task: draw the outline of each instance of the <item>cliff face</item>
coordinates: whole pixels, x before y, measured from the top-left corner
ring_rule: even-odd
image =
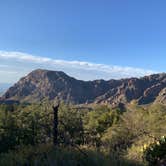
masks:
[[[36,102],[46,98],[50,100],[58,99],[77,104],[84,103],[101,103],[116,104],[121,102],[125,103],[129,102],[133,100],[137,100],[139,104],[147,104],[153,102],[159,102],[166,103],[166,95],[165,91],[166,85],[166,74],[157,74],[140,78],[140,79],[136,78],[116,80],[112,80],[106,81],[103,80],[87,81],[76,80],[76,79],[69,76],[62,72],[56,71],[40,70],[40,69],[32,72],[25,77],[21,79],[15,85],[8,89],[8,91],[3,95],[2,100],[16,100],[22,102]]]

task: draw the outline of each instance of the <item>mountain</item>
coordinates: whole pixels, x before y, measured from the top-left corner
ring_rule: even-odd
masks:
[[[104,103],[113,105],[120,103],[127,103],[136,100],[140,104],[146,104],[154,102],[166,103],[166,74],[164,73],[160,74],[156,74],[139,78],[134,78],[115,80],[112,79],[108,81],[101,80],[89,81],[81,81],[67,75],[63,72],[59,71],[55,71],[43,70],[39,69],[34,71],[33,71],[25,77],[20,79],[17,83],[7,90],[7,92],[3,95],[1,99],[6,101],[13,100],[23,102],[35,102],[40,101],[46,98],[50,100],[58,99],[77,104],[86,103]]]

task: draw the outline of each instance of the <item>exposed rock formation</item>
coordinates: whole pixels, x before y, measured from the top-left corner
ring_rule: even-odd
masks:
[[[36,102],[42,100],[46,98],[50,100],[58,99],[77,104],[84,103],[105,103],[114,105],[120,103],[125,103],[129,102],[133,100],[137,100],[139,104],[147,104],[155,101],[156,102],[166,103],[166,74],[157,74],[140,78],[140,79],[136,78],[116,80],[112,80],[106,81],[102,80],[88,81],[75,80],[77,79],[70,77],[63,72],[55,71],[51,71],[38,69],[30,73],[30,74],[23,78],[13,86],[3,95],[2,100],[17,100],[21,102]]]

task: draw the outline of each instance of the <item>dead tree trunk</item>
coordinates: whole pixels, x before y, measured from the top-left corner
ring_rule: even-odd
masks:
[[[58,143],[58,112],[59,104],[55,106],[53,106],[53,107],[54,122],[53,123],[53,144],[56,146]]]

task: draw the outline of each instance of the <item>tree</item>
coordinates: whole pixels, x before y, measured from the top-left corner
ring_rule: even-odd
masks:
[[[86,135],[85,134],[86,139],[86,143],[97,146],[97,147],[100,146],[101,142],[101,139],[103,135],[109,127],[110,127],[115,123],[118,121],[119,115],[119,111],[117,110],[111,110],[110,108],[103,106],[104,107],[99,107],[90,112],[88,112],[84,119],[84,128]]]

